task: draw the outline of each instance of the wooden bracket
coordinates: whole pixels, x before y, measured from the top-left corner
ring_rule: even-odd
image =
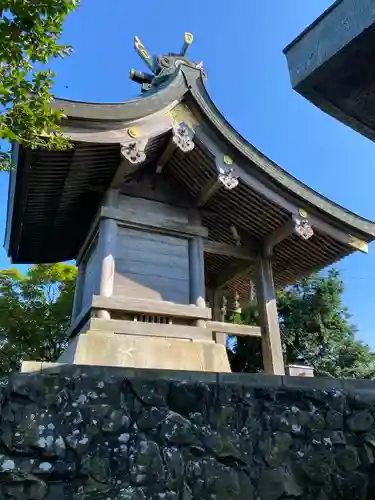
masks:
[[[220,188],[223,187],[228,190],[231,190],[238,186],[239,182],[238,175],[237,177],[235,163],[231,156],[222,153],[221,149],[217,145],[215,141],[210,140],[205,132],[201,129],[197,129],[196,133],[202,142],[212,155],[215,164],[216,172],[216,176],[208,181],[202,188],[199,194],[196,204],[199,207],[204,207]]]
[[[121,144],[121,155],[133,165],[137,165],[142,163],[146,160],[146,156],[145,149],[148,142],[148,138],[145,138],[138,140]]]
[[[173,126],[172,130],[173,136],[172,141],[181,151],[185,153],[189,152],[193,150],[195,145],[193,140],[194,136],[194,132],[192,128],[190,128],[185,122],[181,122],[175,126]]]
[[[144,138],[138,141],[123,143],[121,145],[121,154],[123,158],[119,165],[113,178],[111,184],[111,188],[119,188],[128,174],[134,173],[136,169],[143,165],[145,163],[146,157],[145,149],[148,142],[148,138]]]
[[[314,231],[307,218],[307,214],[303,213],[303,216],[299,215],[292,215],[290,220],[289,220],[264,239],[264,255],[268,257],[272,255],[274,247],[279,243],[287,238],[292,234],[296,234],[303,239],[306,240],[310,239],[314,235]]]

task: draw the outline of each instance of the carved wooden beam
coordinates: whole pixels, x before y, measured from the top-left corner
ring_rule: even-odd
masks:
[[[121,144],[121,154],[127,161],[133,165],[137,165],[142,164],[146,160],[146,156],[145,149],[148,142],[148,138],[143,138],[141,139],[128,142]]]
[[[208,240],[204,240],[204,252],[208,253],[226,256],[247,261],[253,261],[257,258],[257,254],[253,249],[246,246],[237,246],[214,241]]]
[[[189,152],[193,150],[195,145],[193,140],[194,136],[194,130],[188,126],[188,125],[183,121],[173,126],[172,131],[173,135],[172,140],[175,145],[183,152],[185,153]]]
[[[277,229],[272,233],[265,238],[264,243],[264,252],[265,256],[271,256],[273,252],[273,248],[279,243],[290,236],[290,235],[295,234],[305,240],[310,239],[314,234],[313,228],[311,226],[307,217],[307,213],[301,210],[298,215],[292,215],[291,219]]]
[[[233,162],[232,158],[228,155],[217,154],[215,157],[215,163],[217,175],[212,179],[208,180],[206,184],[202,188],[198,196],[196,204],[197,207],[204,207],[220,188],[223,187],[228,190],[232,190],[240,183],[234,173],[234,168],[231,166]],[[214,154],[218,152],[215,151]]]
[[[172,137],[163,153],[160,158],[157,164],[156,173],[160,174],[167,163],[177,148],[185,153],[189,152],[193,150],[195,145],[193,140],[194,136],[194,130],[183,121],[172,126]]]
[[[196,206],[199,208],[204,207],[208,202],[220,188],[222,184],[217,180],[219,179],[213,178],[215,179],[210,179],[202,188],[198,196],[197,203],[196,201]]]
[[[172,131],[172,136],[165,150],[158,161],[157,172],[160,173],[177,147],[185,153],[194,150],[194,126],[195,122],[187,108],[178,104],[173,107],[169,106],[146,118],[137,123],[131,123],[121,131],[120,139],[121,153],[123,160],[120,164],[114,177],[111,186],[118,187],[122,182],[125,176],[144,165],[146,160],[146,149],[149,138],[155,137],[159,136],[168,131]],[[106,142],[117,142],[119,138],[119,131],[110,131],[113,135],[108,135]],[[103,138],[99,133],[98,142],[102,142]],[[103,135],[103,131],[99,132]]]
[[[156,172],[157,174],[161,174],[162,171],[165,166],[175,151],[177,147],[175,143],[171,138],[157,163]]]
[[[143,139],[126,142],[121,144],[121,155],[123,159],[120,163],[112,180],[111,185],[112,188],[118,188],[122,183],[124,179],[128,174],[133,172],[143,165],[146,159],[146,155],[145,150],[148,142],[148,138],[141,138]],[[131,129],[129,129],[128,133],[131,133]]]

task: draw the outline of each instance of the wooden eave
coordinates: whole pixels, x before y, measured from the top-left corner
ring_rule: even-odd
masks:
[[[165,87],[154,93],[122,104],[92,104],[67,101],[56,101],[56,106],[63,107],[68,118],[65,125],[81,134],[73,149],[61,152],[28,151],[15,147],[19,154],[17,168],[11,175],[6,241],[7,252],[15,263],[51,262],[76,258],[92,223],[105,191],[109,186],[121,161],[118,135],[128,124],[140,123],[151,115],[183,101],[197,119],[194,150],[188,154],[177,150],[169,157],[161,175],[174,180],[194,200],[198,200],[203,185],[217,177],[214,154],[229,154],[234,160],[240,183],[232,192],[220,187],[206,203],[202,215],[211,240],[234,244],[229,227],[234,224],[245,238],[257,245],[288,220],[295,209],[302,208],[318,223],[314,237],[305,242],[292,234],[276,245],[273,256],[275,281],[279,288],[339,260],[355,250],[350,244],[336,238],[334,231],[353,236],[369,243],[375,238],[375,224],[358,216],[334,203],[309,188],[286,172],[252,146],[232,128],[220,113],[208,95],[200,71],[181,64],[174,78]],[[206,254],[207,282],[215,286],[223,276],[223,270],[233,270],[233,276],[224,286],[234,287],[243,294],[248,293],[249,281],[253,268],[230,257]],[[170,130],[149,139],[146,150],[147,159],[142,168],[156,166],[170,139]],[[327,226],[334,229],[333,234],[327,234]]]

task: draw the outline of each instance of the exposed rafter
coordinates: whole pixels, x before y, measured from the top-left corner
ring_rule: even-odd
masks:
[[[172,138],[168,141],[168,143],[165,149],[159,159],[157,163],[156,172],[157,174],[161,174],[162,171],[165,166],[175,151],[177,147],[175,143]]]
[[[314,232],[308,220],[307,215],[304,211],[300,210],[300,213],[297,215],[292,215],[290,219],[286,223],[281,226],[268,236],[265,239],[263,243],[264,249],[264,254],[267,256],[271,256],[273,252],[273,248],[279,243],[293,234],[296,234],[305,240],[309,239],[313,236]]]
[[[216,192],[220,189],[221,185],[218,179],[214,178],[207,181],[207,182],[202,188],[200,192],[197,200],[196,205],[199,208],[204,207]]]

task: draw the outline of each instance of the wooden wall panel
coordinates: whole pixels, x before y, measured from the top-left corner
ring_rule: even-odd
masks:
[[[176,303],[189,304],[189,267],[188,240],[186,239],[124,228],[120,228],[116,247],[114,295],[171,301]]]
[[[163,203],[145,199],[132,197],[121,195],[119,201],[119,209],[124,210],[124,219],[141,224],[146,224],[158,227],[168,226],[169,223],[177,224],[181,224],[181,229],[183,229],[183,225],[187,224],[189,221],[188,211],[183,208],[176,207]]]

